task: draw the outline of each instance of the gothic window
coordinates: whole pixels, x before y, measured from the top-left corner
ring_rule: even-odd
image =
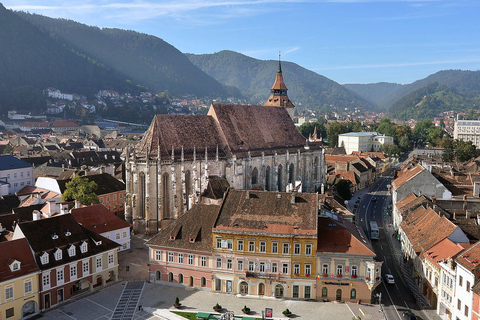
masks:
[[[289,174],[288,183],[294,183],[295,179],[294,174],[294,164],[292,164],[294,163],[290,164],[289,169]]]
[[[318,157],[315,157],[314,162],[314,180],[318,180],[318,169],[319,171],[318,164]]]
[[[283,168],[281,164],[278,166],[277,179],[277,185],[278,191],[283,191],[282,180],[282,172]]]
[[[144,171],[139,174],[139,198],[138,196],[139,202],[139,207],[140,209],[139,218],[144,218],[146,214],[146,203],[145,199],[146,193],[146,184]]]
[[[186,170],[185,175],[185,190],[187,205],[187,209],[191,209],[188,206],[189,203],[188,198],[189,196],[192,192],[191,179],[191,175],[190,170]]]
[[[265,185],[265,189],[266,191],[270,191],[271,189],[270,177],[271,175],[270,170],[270,166],[267,166],[266,168]]]
[[[252,171],[251,178],[252,186],[257,185],[258,183],[258,171],[256,167],[255,168],[254,167]]]
[[[162,182],[163,196],[162,200],[163,212],[163,218],[166,219],[170,218],[171,215],[170,210],[170,180],[169,175],[168,173],[164,173],[162,177]]]

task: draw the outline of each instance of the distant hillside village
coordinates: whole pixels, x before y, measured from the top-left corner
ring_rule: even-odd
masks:
[[[172,108],[206,108],[205,112],[173,113],[155,115],[147,130],[131,131],[127,123],[100,121],[95,126],[78,123],[76,119],[64,119],[11,111],[1,125],[6,129],[0,133],[0,246],[0,252],[11,252],[0,256],[0,292],[4,292],[0,306],[0,315],[15,319],[48,310],[84,292],[92,292],[117,281],[125,265],[119,265],[119,258],[131,248],[132,235],[149,235],[148,250],[139,268],[144,268],[150,283],[169,283],[220,293],[299,300],[373,302],[375,289],[382,283],[382,263],[356,217],[358,202],[348,203],[355,192],[371,188],[381,177],[392,173],[399,159],[382,152],[396,144],[394,136],[374,132],[346,132],[337,134],[330,146],[316,127],[304,137],[300,132],[309,119],[296,116],[295,106],[288,97],[280,63],[267,101],[262,106],[228,103],[206,103],[197,99],[168,102]],[[465,313],[478,312],[478,279],[480,227],[480,158],[471,157],[466,161],[444,161],[445,148],[416,148],[402,165],[390,187],[393,209],[390,229],[402,250],[402,260],[426,304],[434,306],[440,314],[456,313],[454,302],[461,299],[458,309]],[[98,93],[96,106],[88,107],[81,95],[64,93],[50,87],[45,93],[52,99],[51,114],[60,114],[77,103],[87,115],[130,99],[152,102],[153,96],[147,93],[132,97],[105,90]],[[406,128],[371,115],[354,114],[342,121],[361,119],[392,128]],[[335,123],[342,123],[340,115],[335,113]],[[328,113],[324,120],[332,121]]]

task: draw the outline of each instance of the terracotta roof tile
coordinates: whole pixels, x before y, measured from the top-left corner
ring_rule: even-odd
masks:
[[[427,250],[423,254],[423,258],[427,259],[433,264],[439,267],[438,262],[449,258],[454,256],[464,249],[460,244],[456,244],[447,238],[445,238]]]
[[[468,270],[472,271],[476,269],[476,268],[480,266],[480,241],[479,241],[456,257],[455,262],[461,265],[467,269]]]
[[[316,223],[318,208],[318,195],[311,193],[302,193],[294,195],[291,193],[262,191],[240,190],[230,189],[224,201],[215,229],[219,230],[250,231],[266,233],[281,233],[311,235],[317,234]],[[292,196],[296,197],[295,198],[292,204]]]
[[[397,178],[392,182],[392,186],[395,190],[396,189],[424,170],[425,170],[422,166],[417,164],[416,166],[409,170],[405,172],[403,172],[403,174]]]
[[[0,255],[0,282],[6,281],[12,279],[29,274],[35,272],[39,270],[27,240],[25,238],[21,239],[13,240],[10,241],[0,242],[0,252],[5,253]],[[9,265],[16,260],[20,262],[20,269],[12,272]]]
[[[94,205],[78,208],[71,209],[70,213],[75,219],[75,220],[86,228],[99,234],[124,228],[130,227],[130,224],[116,216],[113,212],[109,211],[103,204],[96,204]]]

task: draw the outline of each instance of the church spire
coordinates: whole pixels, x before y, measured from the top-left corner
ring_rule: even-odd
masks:
[[[285,84],[282,71],[281,64],[281,56],[279,53],[278,67],[274,83],[270,90],[271,94],[264,106],[275,107],[281,107],[286,108],[288,112],[293,120],[294,110],[295,107],[288,97],[287,93],[288,89]]]

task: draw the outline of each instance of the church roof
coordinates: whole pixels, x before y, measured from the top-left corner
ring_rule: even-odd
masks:
[[[262,106],[258,106],[223,104],[213,104],[210,108],[208,115],[156,115],[142,140],[137,147],[137,153],[147,153],[151,156],[157,156],[159,148],[162,158],[171,157],[172,146],[177,160],[180,156],[182,146],[186,158],[193,153],[194,148],[196,148],[197,157],[202,157],[207,147],[209,159],[215,158],[217,146],[220,158],[229,157],[234,153],[243,153],[249,151],[288,149],[302,148],[305,144],[305,139],[296,128],[285,108],[269,108]]]
[[[203,115],[173,115],[158,114],[154,118],[142,141],[138,145],[137,150],[144,153],[148,151],[150,155],[157,155],[159,148],[161,157],[170,157],[173,148],[178,158],[183,147],[185,154],[192,154],[195,148],[200,155],[207,147],[210,151],[215,151],[217,146],[221,149],[225,149],[225,143],[220,134],[214,119],[212,117]]]
[[[235,152],[263,149],[269,149],[299,147],[305,146],[305,138],[300,134],[286,110],[282,108],[267,108],[263,106],[233,105],[223,104],[213,104],[209,112],[217,121],[230,149]]]

